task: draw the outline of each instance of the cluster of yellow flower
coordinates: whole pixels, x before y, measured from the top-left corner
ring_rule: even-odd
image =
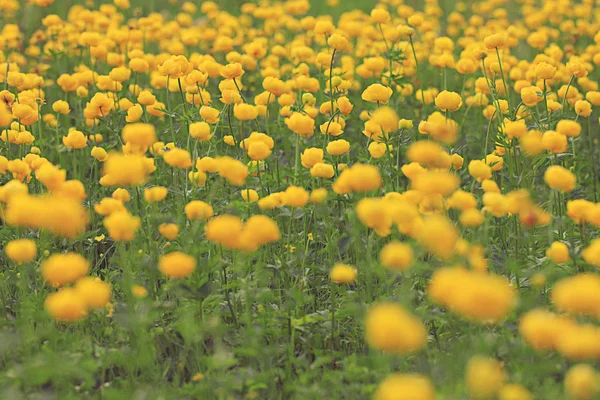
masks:
[[[429,334],[439,341],[435,317],[425,316],[421,308],[435,309],[442,318],[483,329],[500,325],[521,312],[518,328],[523,344],[576,361],[600,360],[600,328],[592,321],[600,316],[600,277],[591,267],[600,267],[600,205],[598,201],[597,126],[591,116],[600,104],[598,69],[600,65],[600,18],[593,2],[523,1],[505,8],[502,0],[456,4],[450,12],[435,0],[412,6],[400,0],[380,1],[368,14],[357,9],[339,16],[309,16],[309,0],[245,2],[236,17],[213,1],[177,3],[178,13],[148,13],[124,0],[87,8],[77,4],[59,13],[53,0],[35,0],[26,5],[41,13],[41,24],[25,31],[16,22],[24,4],[16,0],[0,0],[0,67],[1,215],[7,234],[6,255],[19,272],[24,264],[39,266],[44,282],[45,308],[56,321],[77,321],[115,301],[126,302],[130,293],[143,298],[159,279],[188,279],[193,285],[222,274],[222,289],[237,329],[236,307],[252,314],[255,300],[245,291],[239,305],[231,301],[228,274],[259,286],[265,282],[235,266],[244,262],[261,269],[269,258],[298,272],[304,286],[306,263],[326,264],[330,274],[309,279],[329,279],[330,299],[332,311],[345,289],[366,288],[365,339],[373,349],[392,354],[416,353],[427,347]],[[528,400],[533,396],[524,386],[508,382],[501,362],[475,354],[466,365],[466,386],[473,399]],[[374,397],[383,400],[434,399],[435,387],[425,375],[395,373],[380,383]],[[600,392],[600,377],[590,366],[580,364],[563,371],[566,393],[574,399],[591,399]],[[415,280],[418,308],[388,298],[396,293],[380,280],[398,277]],[[161,274],[145,271],[134,277],[129,270],[139,248]],[[111,276],[89,266],[101,261],[127,271],[113,294]],[[332,252],[327,242],[345,234],[358,250]],[[94,255],[93,247],[108,244],[118,256]],[[284,271],[280,310],[292,283]],[[198,242],[208,249],[201,257]]]

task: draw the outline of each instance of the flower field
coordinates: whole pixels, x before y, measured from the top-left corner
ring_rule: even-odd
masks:
[[[129,0],[0,0],[0,399],[183,399],[600,400],[600,87],[600,8],[594,1],[568,1],[325,0],[237,1]]]

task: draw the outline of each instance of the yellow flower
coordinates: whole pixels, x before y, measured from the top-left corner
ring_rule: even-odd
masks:
[[[100,147],[94,146],[91,151],[91,156],[95,158],[97,160],[101,162],[105,162],[108,158],[108,153],[104,149]]]
[[[46,309],[52,318],[58,321],[72,322],[83,319],[87,314],[87,306],[85,301],[75,289],[71,288],[63,288],[56,292],[48,295],[44,303]]]
[[[107,305],[111,298],[111,288],[109,284],[95,277],[84,277],[76,281],[75,288],[80,297],[89,308],[100,309]]]
[[[332,165],[324,163],[316,163],[310,170],[311,176],[318,178],[324,178],[328,179],[333,177],[335,173],[334,171],[334,167]]]
[[[212,217],[213,213],[213,209],[211,205],[202,201],[198,200],[193,200],[186,205],[184,210],[186,215],[188,219],[193,220],[200,220],[205,221]]]
[[[60,100],[53,102],[52,107],[53,111],[57,113],[64,114],[64,115],[69,114],[71,110],[69,105],[66,101]]]
[[[436,397],[434,388],[429,379],[421,375],[415,374],[404,374],[396,373],[389,376],[379,384],[374,396],[374,400],[434,400]]]
[[[427,340],[427,332],[421,321],[412,315],[401,306],[393,303],[381,303],[370,308],[366,317],[366,339],[370,346],[376,349],[386,352],[403,354],[416,352],[425,347]]]
[[[535,70],[537,77],[545,80],[552,79],[556,73],[557,69],[553,66],[545,62],[541,62],[536,65]]]
[[[474,160],[469,163],[468,169],[470,175],[480,181],[486,180],[492,178],[492,168],[487,164],[483,161],[479,160]]]
[[[524,104],[530,107],[532,107],[542,100],[542,97],[540,89],[534,86],[526,87],[521,89],[521,98]]]
[[[309,196],[308,192],[303,188],[295,186],[289,186],[285,191],[283,195],[284,197],[284,204],[294,207],[303,207],[308,202]]]
[[[460,267],[447,267],[436,270],[427,289],[428,296],[436,302],[445,305],[452,311],[466,318],[482,323],[494,324],[504,319],[513,309],[516,303],[517,293],[504,278],[496,275],[474,271],[470,271]]]
[[[355,283],[357,275],[357,270],[353,267],[348,265],[342,264],[337,264],[330,270],[330,275],[331,281],[337,284],[351,284]]]
[[[138,285],[134,285],[132,288],[132,293],[135,297],[139,298],[143,298],[147,296],[148,294],[147,290],[142,286]]]
[[[169,278],[176,279],[187,277],[192,274],[196,267],[196,261],[193,257],[182,252],[176,251],[163,256],[159,260],[158,267],[162,274]]]
[[[68,136],[63,136],[62,141],[65,146],[71,149],[79,149],[83,148],[87,146],[87,137],[81,132],[77,130],[73,129],[69,131]]]
[[[569,250],[566,244],[562,242],[555,241],[551,244],[550,248],[546,250],[546,256],[554,262],[557,263],[567,263],[570,259]]]
[[[190,125],[189,130],[191,138],[197,139],[203,142],[209,141],[212,137],[210,125],[206,122],[195,122]]]
[[[8,242],[5,249],[6,254],[9,259],[17,263],[30,262],[34,260],[37,254],[37,248],[36,244],[33,240],[27,239],[19,239]]]
[[[89,270],[89,262],[79,254],[71,253],[65,254],[54,254],[41,263],[41,271],[45,282],[55,287],[71,283],[87,274]]]
[[[104,164],[104,175],[103,177],[104,183],[101,179],[101,184],[112,186],[118,185],[123,186],[130,185],[135,186],[143,184],[146,180],[147,176],[150,172],[147,167],[143,156],[130,154],[128,155],[117,153],[112,153],[108,158]]]
[[[247,202],[255,202],[258,200],[259,196],[256,190],[252,189],[245,189],[241,190],[241,195],[244,201]]]
[[[384,86],[380,84],[372,84],[365,89],[362,94],[362,99],[369,102],[377,103],[382,104],[386,104],[393,93],[392,89],[388,87]]]
[[[437,95],[435,99],[435,105],[443,111],[449,111],[453,112],[461,108],[462,104],[462,100],[461,96],[457,93],[449,91],[444,90]]]
[[[178,148],[174,148],[164,153],[163,158],[168,165],[172,167],[177,167],[183,169],[187,169],[193,166],[193,162],[192,162],[190,153],[186,150]]]
[[[565,192],[571,192],[575,187],[576,183],[576,179],[575,175],[568,170],[560,166],[554,166],[547,167],[544,177],[545,182],[553,189],[558,190]]]
[[[475,227],[479,226],[483,223],[485,219],[482,213],[478,209],[474,208],[464,210],[459,217],[459,221],[463,226],[468,227]]]
[[[600,276],[589,273],[585,273],[572,276],[564,279],[556,283],[551,293],[551,299],[553,304],[559,311],[568,312],[573,314],[600,317]]]
[[[218,110],[214,108],[207,106],[202,106],[200,110],[200,115],[204,121],[205,121],[210,124],[216,124],[219,120],[219,116],[220,114]]]
[[[219,244],[231,249],[236,249],[244,228],[242,221],[238,217],[230,215],[220,215],[209,220],[205,227],[205,233],[207,238],[214,243]]]
[[[221,76],[227,79],[233,79],[241,77],[244,73],[243,66],[239,63],[232,63],[222,67],[220,71]]]
[[[159,225],[159,233],[164,237],[171,241],[176,239],[178,237],[179,233],[179,228],[177,224],[171,223],[164,223]]]
[[[465,380],[470,394],[475,399],[490,399],[494,397],[503,386],[506,376],[501,365],[498,361],[479,355],[471,358],[467,364]]]
[[[323,188],[319,188],[314,190],[310,193],[309,200],[310,202],[314,204],[320,204],[326,201],[328,194],[327,189]]]
[[[148,188],[144,189],[144,197],[147,203],[158,202],[164,200],[168,193],[168,191],[166,187],[156,186],[157,187]]]
[[[192,378],[193,381],[198,381],[204,379],[205,375],[201,373],[196,373]]]
[[[112,239],[116,241],[131,241],[134,239],[135,235],[141,224],[140,217],[133,216],[127,211],[119,211],[113,213],[104,219],[103,224],[107,230]]]
[[[124,143],[128,143],[132,145],[136,148],[145,151],[145,149],[151,146],[157,141],[154,125],[143,123],[135,123],[133,124],[129,124],[124,127],[122,131],[122,138]]]
[[[252,105],[244,103],[239,104],[234,104],[234,117],[241,121],[246,121],[256,119],[258,115],[258,111],[256,107]]]
[[[562,120],[557,123],[556,130],[557,132],[568,137],[576,137],[580,135],[581,130],[581,126],[578,122],[571,120]]]
[[[314,119],[309,116],[302,114],[298,112],[294,112],[291,116],[285,119],[285,123],[288,128],[299,135],[306,138],[310,137],[314,135],[315,123]]]
[[[395,241],[392,241],[384,246],[380,253],[380,262],[385,268],[393,270],[406,271],[411,268],[413,261],[413,251],[411,246],[407,244]]]
[[[567,372],[564,383],[566,392],[571,399],[576,400],[588,400],[592,399],[600,393],[600,376],[594,368],[586,364],[578,364],[571,367]]]
[[[335,140],[328,143],[326,149],[328,153],[335,156],[339,156],[348,152],[350,148],[350,143],[347,141],[343,139],[338,139],[340,140]]]

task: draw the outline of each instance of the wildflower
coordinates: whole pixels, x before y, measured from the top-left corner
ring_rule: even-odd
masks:
[[[88,273],[89,269],[89,262],[79,254],[71,253],[65,254],[54,254],[41,263],[41,271],[45,282],[55,287],[61,286],[74,282]]]
[[[108,153],[104,149],[100,147],[94,146],[91,151],[90,155],[100,162],[105,162],[108,158]]]
[[[144,196],[145,200],[149,203],[162,201],[166,197],[168,192],[167,188],[159,186],[155,186],[157,187],[148,188],[144,189]]]
[[[466,227],[475,227],[479,226],[483,223],[485,219],[482,213],[478,210],[474,208],[464,210],[460,215],[459,220],[460,224]]]
[[[200,109],[200,115],[204,121],[205,121],[210,124],[216,124],[219,120],[219,116],[220,114],[218,110],[214,108],[207,106],[202,106]]]
[[[321,188],[312,191],[309,196],[309,201],[314,204],[320,204],[324,202],[327,198],[328,194],[327,189]]]
[[[245,181],[249,173],[248,167],[244,164],[239,161],[229,157],[217,157],[218,167],[218,171],[219,175],[226,179],[229,183],[237,186],[241,186]]]
[[[301,136],[306,138],[314,135],[314,129],[315,121],[310,117],[297,112],[294,112],[289,118],[285,118],[285,122],[287,127],[294,132]]]
[[[101,309],[107,305],[111,298],[111,288],[109,284],[95,277],[84,277],[76,281],[75,289],[81,299],[86,305],[88,308],[97,309]]]
[[[205,227],[205,233],[207,238],[214,243],[219,244],[231,249],[237,248],[238,242],[244,227],[242,222],[238,217],[230,215],[220,215],[209,220]]]
[[[415,374],[404,374],[396,373],[389,376],[379,384],[374,396],[374,400],[409,400],[413,399],[424,400],[434,400],[436,396],[434,388],[429,379],[421,375]]]
[[[568,170],[560,166],[549,166],[544,175],[544,180],[552,189],[559,190],[564,192],[568,192],[572,191],[575,187],[576,183],[576,179],[575,175]]]
[[[551,293],[551,299],[556,308],[560,311],[591,316],[596,317],[600,317],[600,276],[593,274],[579,274],[564,279],[558,282],[554,287]]]
[[[575,110],[578,116],[586,117],[590,116],[592,112],[592,108],[590,103],[588,101],[584,100],[578,100],[575,104]]]
[[[569,250],[566,244],[556,241],[551,244],[550,248],[546,250],[546,256],[554,262],[557,263],[567,263],[570,259],[569,254]]]
[[[310,170],[311,176],[318,178],[324,178],[328,179],[333,177],[335,173],[334,171],[334,167],[332,165],[324,163],[316,163]]]
[[[482,356],[474,356],[469,361],[467,365],[465,378],[468,389],[472,397],[476,399],[484,399],[493,398],[503,386],[506,377],[501,365],[498,361]]]
[[[244,227],[244,233],[246,244],[248,245],[247,249],[253,251],[259,247],[268,243],[280,241],[280,231],[275,221],[264,215],[254,215],[247,220]]]
[[[154,125],[142,123],[137,123],[133,124],[129,124],[124,127],[122,131],[122,138],[124,143],[129,143],[137,148],[144,149],[144,150],[150,146],[157,141],[155,133],[155,129]]]
[[[348,265],[342,264],[337,264],[330,270],[330,277],[332,281],[337,284],[351,284],[355,283],[357,275],[357,270],[353,267]]]
[[[83,148],[87,146],[87,139],[85,135],[81,132],[77,130],[73,129],[69,131],[68,136],[63,136],[62,141],[65,146],[71,149],[79,149]]]
[[[58,321],[72,322],[83,319],[87,314],[87,306],[85,301],[75,289],[71,288],[63,288],[56,292],[49,295],[44,302],[44,306],[52,318]]]
[[[370,346],[378,350],[390,353],[396,353],[403,354],[416,352],[423,348],[426,344],[427,332],[421,321],[412,315],[399,305],[391,303],[380,303],[370,308],[366,317],[366,339]]]
[[[521,98],[524,104],[530,107],[535,106],[539,102],[540,102],[542,97],[540,93],[538,88],[534,86],[526,87],[521,90]]]
[[[592,399],[600,393],[600,376],[594,368],[586,364],[578,364],[573,366],[567,371],[564,382],[566,392],[571,399],[576,400],[587,400]]]
[[[495,275],[469,271],[459,267],[453,268],[448,267],[437,270],[434,274],[427,290],[428,295],[432,300],[445,305],[452,311],[466,318],[485,323],[497,323],[506,317],[515,306],[517,294],[504,278]]]
[[[179,228],[177,224],[171,223],[164,223],[159,225],[159,233],[164,237],[169,240],[174,240],[178,237],[179,233]]]
[[[205,221],[212,217],[213,213],[213,208],[209,204],[199,200],[193,200],[186,205],[184,210],[186,215],[188,219],[193,220],[198,220]]]
[[[255,119],[258,115],[258,111],[255,106],[248,104],[242,103],[234,105],[234,117],[241,121],[246,121]]]
[[[134,238],[136,233],[140,226],[140,218],[136,216],[133,216],[126,211],[119,211],[113,213],[104,219],[103,223],[109,234],[115,241],[132,241]]]
[[[241,191],[241,195],[244,201],[249,202],[255,202],[258,200],[259,196],[255,189],[244,189]]]
[[[132,293],[135,297],[140,298],[146,297],[148,295],[148,291],[142,286],[138,285],[133,285],[132,288]]]
[[[458,176],[450,172],[436,171],[426,171],[419,174],[411,181],[411,188],[413,189],[429,195],[434,194],[438,194],[445,197],[449,195],[456,190],[460,182]]]
[[[382,104],[386,104],[393,93],[392,89],[388,87],[384,86],[380,84],[372,84],[363,91],[361,98],[366,101],[371,102]]]
[[[111,186],[126,186],[130,185],[135,186],[143,184],[146,180],[149,172],[144,161],[144,157],[140,155],[128,155],[116,153],[110,154],[104,165],[104,177],[105,183]]]
[[[323,150],[318,148],[307,148],[301,155],[301,162],[304,168],[312,168],[315,164],[319,163],[323,163]]]
[[[15,226],[29,227],[35,229],[47,229],[54,234],[65,237],[73,238],[78,236],[85,231],[86,224],[88,223],[86,212],[79,201],[60,195],[51,195],[43,197],[30,196],[19,192],[12,194],[7,193],[6,186],[4,192],[4,196],[9,196],[10,200],[4,214],[4,220],[8,225]],[[19,189],[14,186],[11,190],[19,191]]]
[[[70,109],[69,104],[65,101],[61,100],[57,100],[59,101],[55,101],[52,105],[52,108],[54,112],[65,115],[70,113]]]
[[[363,198],[358,203],[356,207],[356,212],[361,223],[371,229],[375,230],[378,235],[383,237],[389,235],[391,231],[390,230],[393,221],[391,215],[386,208],[384,200],[380,198]]]
[[[413,251],[410,245],[400,242],[392,241],[384,246],[380,253],[380,262],[386,269],[405,271],[411,267],[413,262]]]
[[[553,66],[545,62],[541,62],[535,67],[535,71],[538,77],[538,78],[546,80],[551,79],[553,78],[556,73],[557,69]]]
[[[190,153],[186,150],[177,148],[174,148],[164,153],[163,158],[168,165],[172,167],[177,167],[182,169],[186,169],[191,168],[193,164]]]
[[[189,128],[191,138],[197,139],[203,142],[209,141],[212,137],[210,125],[208,123],[201,121],[203,122],[195,122],[191,124]]]
[[[300,187],[294,186],[289,186],[286,190],[283,195],[284,200],[284,204],[290,206],[299,208],[304,206],[308,202],[309,196],[308,192],[304,189]]]
[[[340,140],[335,140],[328,143],[326,149],[328,154],[334,155],[335,156],[339,156],[348,152],[350,148],[350,143],[347,141],[343,139],[338,139]]]
[[[158,267],[162,274],[169,278],[174,279],[184,278],[190,276],[196,268],[196,260],[191,256],[181,252],[177,251],[163,256],[159,259]]]
[[[450,111],[452,112],[458,110],[462,105],[462,99],[458,93],[453,92],[444,90],[437,95],[435,99],[435,105],[443,111]]]
[[[551,350],[556,347],[559,335],[561,335],[563,325],[569,321],[565,318],[542,309],[533,309],[521,316],[519,323],[519,331],[521,335],[530,346],[537,350]]]
[[[29,262],[33,261],[37,254],[37,247],[34,241],[29,239],[17,239],[9,242],[6,246],[5,251],[8,258],[14,262],[18,263]]]
[[[422,228],[417,238],[420,244],[433,254],[445,260],[449,259],[453,255],[458,239],[458,233],[455,227],[446,217],[434,215],[426,219]]]
[[[475,178],[479,181],[490,179],[492,176],[492,168],[483,161],[479,160],[474,160],[469,163],[468,169],[469,174]]]

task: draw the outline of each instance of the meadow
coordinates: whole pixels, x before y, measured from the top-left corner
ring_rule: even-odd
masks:
[[[600,208],[599,197],[600,10],[594,1],[518,1],[302,0],[260,1],[106,0],[0,0],[0,399],[181,399],[600,400]]]

